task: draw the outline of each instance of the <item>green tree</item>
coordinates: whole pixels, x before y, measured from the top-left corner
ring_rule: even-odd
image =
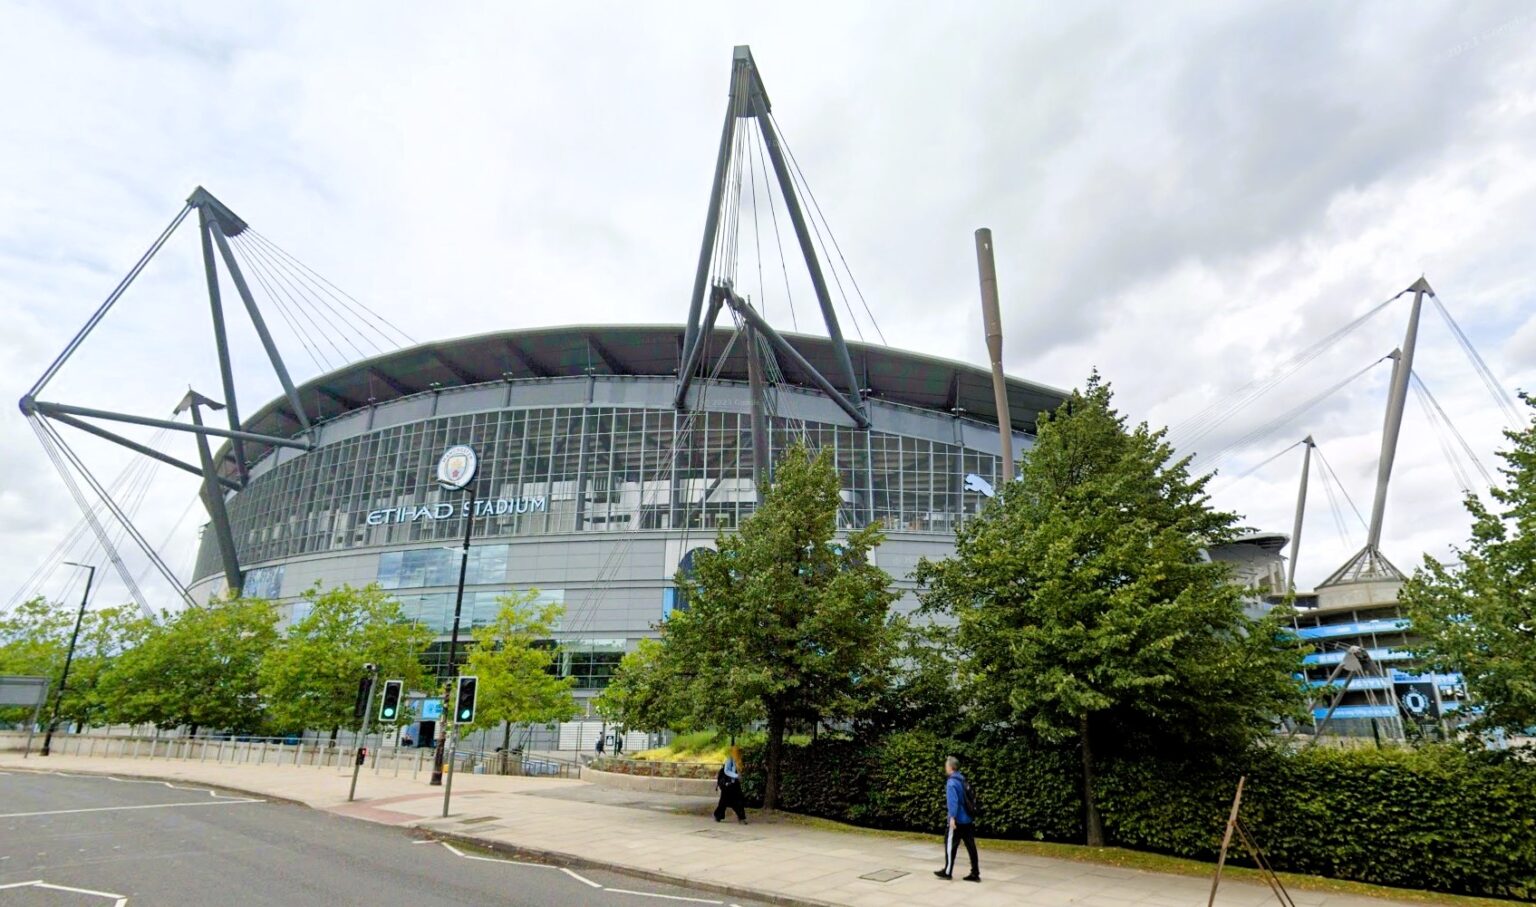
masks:
[[[632,729],[654,733],[668,730],[685,731],[689,720],[688,696],[690,676],[679,673],[661,641],[654,639],[642,639],[636,649],[625,654],[609,684],[595,699],[594,707],[607,721]]]
[[[888,574],[869,562],[871,553],[883,538],[878,526],[868,526],[834,542],[841,486],[829,452],[812,457],[798,444],[776,464],[773,484],[763,489],[762,504],[734,533],[723,531],[717,537],[717,550],[700,552],[693,576],[679,574],[677,581],[689,606],[674,612],[661,628],[661,650],[654,660],[662,685],[682,691],[677,700],[693,725],[737,734],[760,720],[767,725],[764,808],[776,808],[784,741],[788,725],[851,718],[868,707],[887,680],[896,651],[901,623],[888,614],[895,597]],[[636,690],[649,681],[620,679],[621,689]],[[625,726],[644,727],[648,722],[624,718]]]
[[[1443,564],[1428,556],[1401,590],[1399,599],[1420,639],[1415,651],[1436,669],[1460,671],[1482,711],[1476,726],[1520,733],[1536,726],[1536,417],[1520,431],[1505,431],[1511,448],[1500,452],[1505,485],[1490,490],[1497,509],[1490,510],[1476,496],[1468,495],[1464,504],[1473,519],[1469,544],[1455,551],[1459,564]],[[1522,401],[1536,409],[1536,398],[1522,393]]]
[[[920,561],[917,573],[925,609],[954,618],[963,680],[982,722],[1029,728],[1047,740],[1077,741],[1088,843],[1100,847],[1104,839],[1094,788],[1096,749],[1112,740],[1172,740],[1182,744],[1237,743],[1268,731],[1278,717],[1294,714],[1301,701],[1298,644],[1282,632],[1279,615],[1257,621],[1244,615],[1244,589],[1232,581],[1225,566],[1206,559],[1202,547],[1234,537],[1237,517],[1211,508],[1204,492],[1208,477],[1190,478],[1187,459],[1175,460],[1162,431],[1133,428],[1111,406],[1112,390],[1094,372],[1083,391],[1075,392],[1042,425],[1019,479],[999,489],[999,497],[957,533],[956,555],[942,562]]]
[[[51,602],[41,597],[35,597],[19,604],[0,619],[0,674],[49,677],[49,700],[42,713],[45,721],[58,681],[74,618],[74,609]],[[33,707],[0,707],[0,719],[9,722],[31,721],[33,713]]]
[[[405,619],[398,601],[374,583],[361,588],[345,585],[322,590],[317,585],[304,592],[309,612],[291,624],[260,668],[260,687],[275,726],[284,730],[331,729],[352,725],[357,686],[365,663],[377,664],[380,680],[402,679],[406,690],[420,689],[425,677],[419,658],[434,637],[430,629]]]
[[[153,627],[153,622],[144,617],[135,605],[109,607],[85,612],[59,715],[61,721],[87,727],[107,723],[106,711],[99,689],[101,679],[117,658],[143,640]]]
[[[494,622],[473,630],[473,642],[463,674],[478,676],[477,704],[474,728],[484,728],[507,722],[508,746],[511,723],[546,723],[571,720],[579,711],[571,691],[576,679],[557,675],[559,651],[551,642],[553,630],[564,610],[559,603],[540,603],[537,589],[498,597],[500,607]]]
[[[261,665],[277,639],[277,612],[270,602],[257,598],[213,599],[207,605],[164,614],[159,624],[143,628],[142,639],[112,660],[102,673],[97,687],[102,717],[107,721],[133,724],[151,723],[161,728],[184,726],[250,732],[262,729],[265,717],[257,679]]]

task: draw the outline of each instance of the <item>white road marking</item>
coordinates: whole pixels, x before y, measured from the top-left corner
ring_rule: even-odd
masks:
[[[244,803],[265,802],[257,799],[223,799],[215,801],[199,801],[187,802],[87,808],[0,814],[0,819],[100,812],[168,808],[196,807],[209,806],[232,805]]]
[[[570,869],[565,867],[558,867],[560,871],[581,882],[591,887],[604,890],[604,886],[591,880],[587,879]]]
[[[128,896],[112,893],[48,883],[42,880],[32,880],[30,881],[4,884],[0,884],[0,890],[29,887],[75,893],[110,899],[114,899],[114,907],[125,907],[128,901]]]
[[[584,877],[569,868],[539,863],[524,862],[502,858],[481,856],[467,853],[446,841],[439,841],[447,850],[459,857],[466,859],[545,869],[555,869],[590,887],[608,892],[658,898],[704,904],[724,904],[720,900],[697,898],[637,891],[608,887]],[[412,843],[433,843],[429,841],[418,841]]]
[[[606,892],[681,901],[708,904],[724,904],[721,900],[699,898],[629,890],[609,887],[604,889]]]

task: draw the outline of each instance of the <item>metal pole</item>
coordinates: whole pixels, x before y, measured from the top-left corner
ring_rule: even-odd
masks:
[[[211,233],[220,251],[230,276],[246,308],[253,325],[297,418],[304,432],[308,432],[311,426],[300,399],[275,344],[217,219],[210,220]]]
[[[841,393],[783,337],[748,304],[743,301],[727,288],[720,288],[726,302],[760,333],[767,338],[772,346],[804,372],[807,377],[835,404],[849,415],[859,429],[867,430],[870,424],[868,419],[855,404]]]
[[[199,205],[199,213],[202,254],[211,308],[215,343],[218,356],[230,430],[237,431],[241,429],[235,392],[233,373],[229,350],[211,230],[212,219],[207,206]],[[242,438],[231,439],[231,448],[242,483],[248,481],[247,462]]]
[[[38,697],[34,705],[34,711],[28,726],[28,732],[24,750],[24,760],[30,756],[30,749],[34,736],[36,726],[39,722],[41,709],[48,697],[48,684],[45,679],[39,689]],[[76,753],[78,756],[78,744]]]
[[[753,113],[756,117],[792,223],[795,229],[838,363],[848,387],[848,400],[855,406],[862,404],[862,393],[836,314],[793,183],[764,94],[760,90],[752,92],[751,98]],[[860,428],[867,428],[867,423],[860,423]]]
[[[706,221],[690,304],[688,320],[685,330],[679,396],[686,392],[681,383],[689,371],[686,364],[692,361],[695,346],[701,339],[703,333],[699,321],[705,302],[709,269],[713,254],[726,175],[732,148],[737,118],[742,115],[745,104],[745,84],[742,78],[747,62],[738,52],[733,57],[730,95],[721,138],[706,217]]]
[[[33,401],[32,405],[37,411],[50,416],[60,413],[96,418],[176,431],[211,435],[226,438],[237,438],[275,446],[281,446],[310,451],[314,446],[312,442],[243,431],[226,430],[207,425],[199,427],[177,422],[48,401]]]
[[[1394,366],[1391,388],[1383,430],[1377,482],[1373,504],[1366,549],[1373,552],[1379,549],[1388,486],[1394,462],[1412,371],[1417,333],[1423,297],[1426,292],[1433,292],[1422,276],[1410,289],[1415,292],[1405,338]]]
[[[476,487],[472,482],[468,488],[468,512],[462,549],[453,623],[451,632],[448,665],[448,677],[443,698],[444,718],[439,729],[431,782],[434,786],[443,784],[445,746],[451,745],[449,728],[452,721],[449,701],[454,688],[453,680],[456,675],[455,665],[458,643],[463,595],[467,569],[467,559],[470,547],[476,509]],[[448,791],[445,789],[444,815],[447,814]],[[446,770],[450,773],[451,786],[451,750]]]
[[[222,489],[217,481],[217,473],[207,436],[200,433],[197,437],[197,444],[204,477],[203,499],[213,522],[229,593],[233,597],[237,597],[243,592],[243,573],[240,567]],[[195,426],[202,427],[203,423],[200,412],[200,398],[190,390],[185,401],[190,411],[191,421]]]
[[[765,390],[761,358],[762,351],[757,332],[749,323],[746,331],[749,385],[751,397],[751,426],[753,450],[753,482],[755,493],[762,495],[764,483],[771,481],[771,455],[765,409]]]
[[[88,572],[85,586],[62,672],[41,751],[42,756],[49,756],[54,727],[57,722],[70,669],[96,568],[92,565],[78,564],[66,562],[74,566],[84,567]]]
[[[355,744],[355,748],[363,745],[366,741],[367,730],[371,716],[371,706],[376,678],[377,669],[375,668],[367,674],[368,692],[365,701],[365,708],[359,737],[362,742]],[[354,752],[354,767],[348,799],[349,803],[354,799],[357,782],[361,767],[361,760],[356,758],[356,752]]]
[[[985,336],[990,362],[1002,453],[1002,474],[997,484],[999,491],[1014,478],[1014,455],[1011,419],[1002,359],[1003,335],[1000,313],[992,236],[990,228],[978,228],[975,235]]]
[[[1287,569],[1287,592],[1295,593],[1295,573],[1298,560],[1302,534],[1304,513],[1308,487],[1310,461],[1315,442],[1309,434],[1304,440],[1304,459],[1293,525],[1290,559]]]

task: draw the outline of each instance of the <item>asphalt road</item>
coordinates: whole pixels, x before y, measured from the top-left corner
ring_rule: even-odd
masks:
[[[0,906],[61,907],[65,905],[213,905],[283,907],[294,905],[526,905],[534,907],[592,904],[611,905],[758,904],[601,871],[522,865],[479,854],[459,852],[403,830],[340,817],[301,806],[252,799],[197,787],[79,775],[0,773]]]

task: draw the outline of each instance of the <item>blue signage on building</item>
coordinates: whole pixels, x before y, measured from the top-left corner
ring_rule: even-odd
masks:
[[[443,704],[441,699],[426,699],[421,702],[420,716],[421,720],[440,720],[443,715]]]

